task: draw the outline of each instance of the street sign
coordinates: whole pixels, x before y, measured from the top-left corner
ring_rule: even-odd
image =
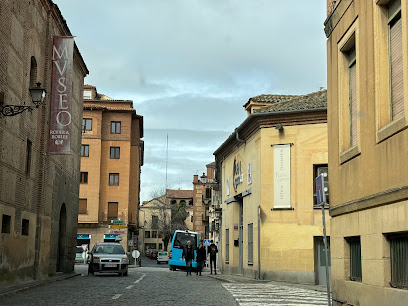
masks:
[[[142,241],[139,240],[138,243],[138,245],[142,245]]]
[[[111,220],[111,223],[114,224],[124,224],[124,220]]]
[[[123,229],[127,227],[123,224],[121,225],[109,225],[109,228],[116,229]]]
[[[129,240],[128,243],[129,246],[133,246],[133,241],[131,240]]]
[[[315,180],[316,182],[316,189],[317,205],[321,205],[326,203],[325,191],[324,180],[323,174],[318,175]]]
[[[204,239],[203,241],[203,245],[206,246],[210,246],[210,239]]]
[[[109,233],[112,234],[123,234],[126,232],[122,230],[109,230]]]
[[[86,250],[87,252],[88,245],[89,244],[82,244],[81,246],[85,253]]]
[[[132,257],[136,259],[137,258],[139,258],[140,254],[141,253],[137,250],[134,250],[132,253]]]

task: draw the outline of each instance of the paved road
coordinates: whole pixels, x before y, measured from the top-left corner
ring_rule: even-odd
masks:
[[[170,271],[167,265],[163,264],[159,265],[145,257],[142,261],[142,267],[129,269],[129,276],[107,275],[87,275],[87,265],[76,265],[76,272],[83,275],[69,279],[26,290],[17,294],[0,299],[0,305],[31,305],[111,305],[180,305],[184,304],[195,305],[237,305],[233,296],[222,287],[220,281],[206,276],[198,276],[194,274],[187,277],[183,271]]]

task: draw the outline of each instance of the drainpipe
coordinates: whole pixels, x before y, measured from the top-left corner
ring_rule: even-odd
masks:
[[[236,128],[235,130],[236,140],[242,143],[245,143],[245,140],[240,139],[238,133],[238,129]]]
[[[258,279],[261,279],[261,262],[260,253],[261,255],[260,248],[260,223],[261,207],[262,206],[258,205]]]

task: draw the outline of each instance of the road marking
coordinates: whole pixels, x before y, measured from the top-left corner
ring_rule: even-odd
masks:
[[[130,289],[134,287],[134,285],[129,285],[131,286],[126,287],[126,289]]]
[[[146,275],[147,274],[142,273],[142,275],[139,279],[134,282],[135,284],[140,282]]]
[[[113,296],[112,299],[117,299],[123,294],[117,294]]]

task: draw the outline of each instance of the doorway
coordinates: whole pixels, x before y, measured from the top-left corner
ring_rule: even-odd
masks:
[[[316,271],[315,271],[317,279],[315,284],[322,285],[326,285],[326,259],[325,255],[323,237],[315,237],[315,260],[316,258],[315,267]],[[330,241],[330,237],[327,237],[328,255],[329,280],[330,282],[331,270],[331,266]]]
[[[240,196],[240,198],[238,198],[239,210],[239,266],[238,273],[242,275],[243,275],[243,200]]]
[[[66,227],[67,219],[66,209],[65,204],[62,204],[60,211],[59,223],[58,244],[57,254],[56,271],[59,272],[65,272],[65,264],[66,264],[65,260],[66,254],[65,254],[67,239]]]

